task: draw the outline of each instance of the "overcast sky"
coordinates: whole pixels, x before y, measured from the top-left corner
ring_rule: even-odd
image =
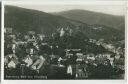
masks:
[[[63,3],[57,4],[48,4],[34,3],[36,4],[29,3],[25,4],[27,3],[19,3],[21,4],[17,3],[18,4],[14,3],[6,3],[7,5],[11,5],[20,7],[24,8],[33,9],[46,12],[57,12],[69,10],[76,9],[88,10],[92,11],[105,13],[108,14],[119,15],[123,15],[125,14],[125,10],[124,12],[125,8],[124,3],[119,3],[121,2],[115,3],[109,2],[105,3],[107,2],[101,4],[101,6],[99,3],[97,4],[93,2],[94,3],[89,4],[89,3],[82,4],[84,3],[79,4],[81,3],[78,4],[74,3],[76,4],[71,3],[73,4],[69,3],[71,4],[61,4]]]

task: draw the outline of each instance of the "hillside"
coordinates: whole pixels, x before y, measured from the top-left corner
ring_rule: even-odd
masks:
[[[123,16],[118,16],[106,14],[97,12],[90,11],[84,10],[70,10],[68,11],[64,11],[56,13],[52,13],[55,15],[59,15],[70,19],[79,21],[89,24],[98,24],[107,26],[120,30],[124,32],[125,26],[125,17]]]
[[[5,6],[5,27],[9,27],[13,28],[14,31],[18,32],[25,33],[29,31],[35,31],[37,33],[42,33],[46,35],[51,35],[51,34],[56,32],[58,28],[64,28],[64,29],[68,27],[73,30],[74,33],[78,31],[80,31],[86,36],[89,38],[97,39],[101,39],[102,38],[106,40],[120,40],[124,39],[124,34],[118,30],[104,25],[94,24],[96,25],[91,25],[75,20],[71,20],[61,16],[55,15],[54,15],[40,11],[27,9],[18,7],[10,6]],[[93,21],[93,19],[91,20],[90,18],[90,21]]]
[[[71,28],[75,26],[73,25],[66,19],[60,16],[57,16],[49,14],[44,12],[33,10],[26,9],[18,7],[10,6],[6,6],[5,9],[5,27],[10,27],[17,31],[17,32],[21,32],[34,31],[38,33],[50,34],[56,30],[56,28],[63,27],[65,27],[70,26]]]

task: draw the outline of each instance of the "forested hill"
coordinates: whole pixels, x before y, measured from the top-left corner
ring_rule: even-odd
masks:
[[[125,17],[123,16],[119,16],[107,14],[96,12],[84,10],[74,9],[76,10],[61,11],[63,12],[52,13],[55,15],[59,15],[73,20],[77,20],[88,24],[98,24],[108,26],[119,30],[123,32],[124,32],[125,26]]]
[[[91,25],[88,24],[84,22],[82,22],[78,20],[74,20],[67,18],[64,17],[59,15],[55,15],[47,13],[40,11],[27,9],[13,6],[5,6],[5,27],[10,27],[17,32],[19,32],[24,33],[30,31],[34,31],[38,33],[42,33],[47,35],[51,35],[51,34],[56,32],[58,28],[62,28],[66,29],[67,27],[73,30],[74,33],[78,31],[80,31],[84,35],[89,38],[98,39],[102,39],[111,40],[115,39],[116,40],[120,40],[124,39],[124,34],[119,30],[114,28],[99,24]],[[95,19],[90,19],[90,21],[93,21]],[[92,14],[90,17],[92,16],[93,18]],[[81,16],[81,17],[85,18],[82,16]]]

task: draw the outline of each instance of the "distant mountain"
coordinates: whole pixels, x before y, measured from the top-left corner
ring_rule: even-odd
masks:
[[[29,31],[35,31],[37,33],[42,33],[46,35],[51,35],[51,34],[56,32],[59,28],[65,28],[63,29],[69,28],[73,30],[73,33],[75,33],[79,31],[84,35],[89,38],[97,39],[114,40],[120,40],[124,39],[124,34],[118,30],[111,27],[110,27],[103,25],[98,24],[92,25],[87,24],[78,20],[74,20],[57,15],[55,15],[47,13],[40,11],[27,9],[18,7],[10,6],[5,6],[5,27],[9,27],[13,28],[14,31],[18,32],[25,33]],[[92,16],[92,14],[88,17],[84,17],[87,18],[97,16],[99,16],[97,12],[96,16],[94,12]],[[93,19],[89,19],[91,23],[91,20],[93,23]],[[77,16],[80,17],[81,14]],[[85,18],[82,16],[81,16],[81,17]],[[98,19],[94,20],[97,21],[97,20]],[[73,15],[73,12],[72,13]],[[74,14],[75,16],[75,13]]]
[[[85,10],[80,10],[76,9],[78,10],[73,10],[65,11],[54,13],[53,14],[62,16],[70,19],[79,21],[89,24],[98,24],[107,26],[120,30],[124,32],[125,26],[125,17],[123,16],[119,16],[106,14],[102,13],[89,11]]]

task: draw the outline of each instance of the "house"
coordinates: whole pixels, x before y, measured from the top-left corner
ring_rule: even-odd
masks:
[[[36,33],[33,31],[28,31],[28,34],[33,35]]]
[[[8,27],[6,28],[4,28],[4,32],[8,34],[12,34],[13,30],[12,28]]]

